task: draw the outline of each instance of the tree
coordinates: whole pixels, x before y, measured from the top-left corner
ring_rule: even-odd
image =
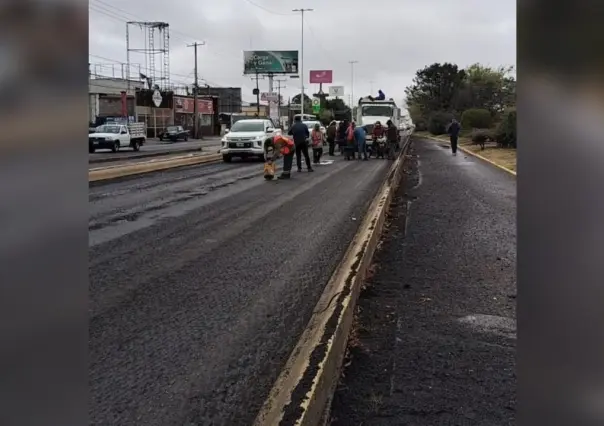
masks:
[[[497,68],[486,67],[477,63],[465,68],[466,75],[463,88],[461,91],[459,99],[464,109],[469,108],[473,108],[486,109],[494,116],[501,113],[507,107],[515,105],[516,80],[510,75],[514,68],[501,66]]]
[[[409,106],[416,106],[421,113],[422,117],[426,118],[432,113],[440,111],[453,111],[457,109],[458,105],[458,97],[464,83],[466,75],[464,70],[459,70],[458,65],[447,63],[435,63],[417,72],[412,85],[405,90],[407,98],[407,102]]]
[[[332,99],[325,99],[325,109],[331,110],[333,114],[334,119],[339,120],[345,119],[350,119],[350,108],[346,105],[342,99],[338,98]]]
[[[304,107],[305,113],[311,113],[312,109],[312,101],[310,97],[308,95],[304,94],[304,98],[305,102],[304,103]],[[296,104],[300,104],[301,94],[297,94],[292,98],[291,103]]]

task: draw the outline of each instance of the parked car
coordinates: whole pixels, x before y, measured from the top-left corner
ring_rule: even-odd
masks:
[[[222,139],[220,152],[223,157],[223,161],[230,162],[235,157],[244,158],[255,157],[264,160],[264,141],[269,137],[281,132],[281,129],[276,126],[271,119],[244,119],[236,122],[231,129],[227,129],[226,133]]]
[[[174,142],[178,141],[180,139],[187,141],[189,136],[189,130],[184,129],[182,126],[168,126],[159,136],[160,141],[167,140]]]
[[[89,153],[93,153],[98,149],[109,149],[113,152],[116,152],[122,148],[129,147],[135,151],[139,151],[141,146],[145,144],[146,138],[145,136],[146,132],[144,123],[132,123],[127,125],[121,124],[107,124],[97,127],[94,133],[89,134]]]

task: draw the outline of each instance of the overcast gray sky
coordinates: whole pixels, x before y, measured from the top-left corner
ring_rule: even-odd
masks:
[[[170,60],[171,80],[176,84],[193,83],[193,49],[186,46],[195,41],[207,43],[199,51],[199,76],[212,85],[242,87],[246,101],[253,100],[252,90],[254,83],[243,75],[243,50],[300,50],[301,34],[301,16],[290,11],[295,8],[314,8],[305,14],[304,37],[304,64],[305,84],[313,93],[318,88],[308,83],[308,71],[314,69],[331,69],[334,73],[334,85],[344,85],[347,97],[351,88],[351,60],[359,61],[354,67],[354,98],[382,89],[388,96],[400,101],[417,70],[435,62],[452,62],[462,67],[477,62],[493,66],[516,64],[516,0],[218,0],[90,0],[90,62],[94,64],[116,64],[119,73],[119,62],[126,62],[125,22],[129,20],[164,21],[170,24]],[[300,80],[289,79],[283,92],[286,97],[299,93]],[[132,32],[131,47],[144,48],[142,33],[137,30]],[[133,54],[130,62],[144,65],[143,55]],[[109,65],[97,65],[97,73],[110,73]],[[260,80],[261,91],[267,91],[268,83]]]

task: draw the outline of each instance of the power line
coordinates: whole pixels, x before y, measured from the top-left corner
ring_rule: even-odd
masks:
[[[89,8],[90,10],[103,15],[120,22],[127,22],[131,20],[140,20],[145,21],[146,19],[140,16],[124,10],[104,2],[101,0],[91,0],[91,2],[95,2],[100,4],[89,4]],[[171,29],[171,34],[173,38],[177,38],[186,43],[190,43],[199,38],[177,30]],[[205,51],[214,56],[239,62],[242,60],[236,55],[227,56],[208,49]]]
[[[251,0],[244,0],[248,3],[264,11],[275,15],[282,16],[292,16],[296,14],[288,13],[276,12],[266,8],[266,7],[257,4]]]

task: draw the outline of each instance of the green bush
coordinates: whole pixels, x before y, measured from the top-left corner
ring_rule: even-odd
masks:
[[[516,130],[517,114],[515,110],[511,110],[504,117],[502,122],[498,126],[495,133],[495,139],[499,146],[505,148],[517,148],[517,134]]]
[[[493,124],[493,118],[488,110],[484,109],[469,109],[464,111],[461,117],[461,123],[463,128],[468,129],[472,129],[476,128],[481,129],[486,129],[490,128]]]
[[[415,128],[415,131],[426,131],[428,128],[426,119],[420,118],[414,121]]]
[[[484,129],[476,129],[472,131],[471,135],[471,139],[474,144],[480,145],[481,149],[484,149],[485,143],[489,141],[494,140],[494,136],[492,132],[488,130]]]
[[[434,112],[430,117],[428,121],[428,130],[431,134],[436,136],[448,133],[447,132],[447,128],[451,121],[454,117],[453,114],[446,112]]]

